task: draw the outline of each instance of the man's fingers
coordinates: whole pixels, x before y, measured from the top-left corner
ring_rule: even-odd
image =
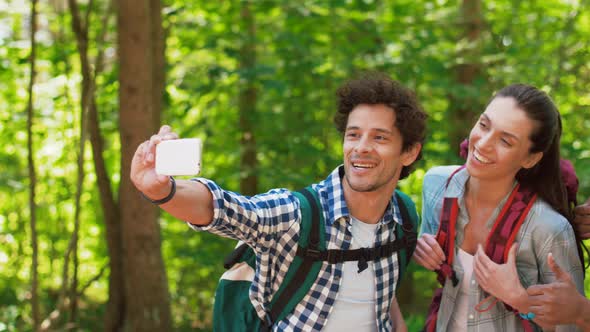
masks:
[[[158,133],[158,135],[164,135],[168,133],[172,132],[172,130],[170,126],[168,125],[162,125]]]
[[[553,256],[552,253],[549,253],[547,258],[548,260],[548,264],[551,269],[555,274],[556,275],[556,279],[565,281],[569,281],[570,279],[569,275],[561,269],[561,267],[555,261]]]
[[[147,140],[143,142],[138,148],[139,155],[138,156],[140,161],[145,165],[149,164],[150,160],[149,162],[148,158],[150,151],[150,142],[151,141]]]
[[[165,135],[164,136],[166,140],[178,139],[179,138],[178,134],[177,134],[173,132],[169,133]]]
[[[574,226],[582,239],[586,239],[590,238],[590,198],[585,202],[585,203],[574,208]]]
[[[586,201],[586,202],[582,204],[577,206],[574,208],[574,212],[577,214],[583,215],[586,214],[590,214],[590,196]]]
[[[537,300],[538,297],[543,295],[546,287],[540,284],[536,284],[538,285],[533,285],[527,288],[526,290],[530,300]]]
[[[583,216],[590,215],[590,204],[587,203],[582,205],[577,206],[574,208],[574,212],[576,216]]]

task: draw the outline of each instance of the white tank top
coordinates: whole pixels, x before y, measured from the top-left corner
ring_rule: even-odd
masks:
[[[365,332],[377,330],[376,311],[375,271],[373,262],[368,262],[368,268],[358,274],[358,262],[343,262],[343,272],[339,290],[333,307],[327,319],[327,323],[322,330],[330,332],[338,331]],[[351,216],[351,223],[350,230],[352,234],[352,241],[349,249],[356,249],[364,247],[374,247],[376,231],[379,225],[377,224],[367,224]]]
[[[469,299],[469,293],[470,283],[473,272],[473,262],[474,256],[471,255],[459,248],[457,258],[462,267],[464,272],[457,295],[453,313],[450,318],[448,331],[455,332],[460,332],[467,331],[467,319]]]

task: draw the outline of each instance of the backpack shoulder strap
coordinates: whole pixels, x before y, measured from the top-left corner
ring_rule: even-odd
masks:
[[[454,258],[454,245],[456,220],[459,213],[458,199],[455,197],[443,197],[443,204],[440,217],[439,228],[436,235],[436,239],[445,254],[446,258],[439,270],[436,270],[437,274],[437,279],[441,285],[444,285],[445,279],[450,278],[454,287],[459,283],[455,272],[452,267]],[[463,165],[454,170],[447,179],[445,186],[445,190],[449,185],[453,176],[466,167]]]
[[[416,245],[417,237],[417,230],[419,222],[419,217],[416,211],[415,205],[411,198],[403,192],[396,190],[395,195],[402,220],[402,227],[396,227],[396,239],[403,239],[408,245],[399,251],[398,250],[399,276],[397,282],[399,287],[400,280],[401,281],[406,268],[410,261]]]
[[[283,319],[300,302],[311,287],[317,278],[322,262],[296,256],[288,269],[287,273],[283,282],[271,300],[269,313],[270,325]],[[319,252],[326,250],[325,239],[325,231],[322,211],[317,193],[311,187],[307,187],[302,190],[293,193],[300,201],[301,222],[298,246],[303,247]]]
[[[402,219],[402,227],[396,227],[396,238],[404,238],[410,236],[412,237],[407,239],[414,244],[400,251],[403,255],[402,259],[403,266],[407,266],[415,248],[415,244],[417,235],[419,220],[415,205],[411,198],[403,192],[396,190],[395,192],[396,198]]]

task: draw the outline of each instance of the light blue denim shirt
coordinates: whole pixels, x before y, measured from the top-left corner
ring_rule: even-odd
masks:
[[[527,216],[515,240],[519,244],[516,256],[516,263],[519,277],[524,288],[536,284],[544,284],[554,281],[555,277],[547,263],[547,256],[550,252],[563,270],[571,274],[572,278],[580,293],[584,293],[583,284],[583,270],[578,256],[574,232],[567,220],[541,199],[537,199]],[[459,204],[459,214],[456,225],[455,258],[464,238],[464,228],[469,221],[463,198],[466,183],[470,175],[465,168],[455,174],[445,191],[446,180],[458,166],[443,166],[430,169],[424,177],[422,198],[423,202],[421,234],[426,233],[436,235],[442,203],[444,197],[457,197]],[[498,331],[523,331],[520,319],[513,313],[506,310],[502,302],[498,302],[488,311],[480,313],[473,308],[487,296],[479,286],[473,273],[470,283],[469,296],[469,308],[467,316],[467,332]],[[450,319],[453,313],[459,286],[454,287],[449,280],[445,283],[437,323],[437,331],[447,331]],[[490,230],[506,200],[507,196],[496,209],[486,224]],[[460,263],[455,260],[453,266],[459,280],[463,279],[463,271]],[[558,326],[556,331],[579,331],[575,326]]]

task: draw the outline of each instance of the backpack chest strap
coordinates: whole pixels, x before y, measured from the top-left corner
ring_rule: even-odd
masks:
[[[365,262],[377,260],[386,257],[390,256],[397,251],[415,246],[417,239],[417,234],[411,230],[404,229],[405,234],[403,238],[392,241],[385,244],[370,248],[362,248],[350,250],[342,250],[332,249],[321,251],[299,246],[296,253],[297,256],[315,261],[325,261],[331,264],[353,261]]]

